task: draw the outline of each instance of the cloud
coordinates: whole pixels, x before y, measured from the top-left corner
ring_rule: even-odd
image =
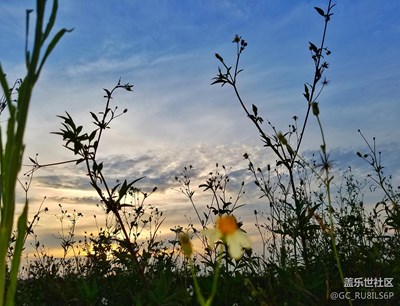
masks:
[[[196,206],[201,214],[208,211],[207,206],[213,203],[213,195],[209,192],[203,192],[204,188],[198,188],[209,177],[209,173],[224,172],[222,165],[225,165],[230,179],[226,192],[227,198],[231,197],[235,200],[242,181],[245,181],[245,193],[238,204],[247,204],[236,212],[239,219],[245,223],[243,227],[251,236],[258,250],[261,246],[257,230],[254,226],[254,211],[267,212],[269,205],[267,198],[259,199],[261,193],[253,182],[254,178],[247,169],[247,161],[243,160],[242,154],[245,152],[249,153],[255,167],[265,168],[269,162],[273,168],[275,161],[265,149],[260,147],[232,146],[224,146],[214,147],[203,145],[194,150],[184,149],[173,151],[153,151],[149,150],[143,154],[135,157],[124,155],[107,156],[103,160],[105,166],[104,170],[112,180],[137,177],[143,175],[147,175],[143,181],[138,182],[138,186],[149,189],[156,185],[160,188],[150,197],[145,201],[159,208],[164,214],[165,219],[161,229],[161,238],[172,238],[173,234],[169,229],[179,225],[184,227],[191,223],[200,230],[201,226],[190,202],[179,190],[180,186],[174,177],[180,174],[185,166],[193,165],[190,175],[192,189],[195,193],[193,199]],[[62,203],[64,209],[70,210],[74,209],[83,213],[86,221],[80,221],[76,236],[80,240],[83,236],[83,231],[96,232],[90,216],[98,215],[99,226],[102,226],[102,208],[94,205],[99,203],[96,195],[91,196],[57,195],[57,188],[54,187],[55,193],[47,199],[46,205],[52,206],[52,211],[46,220],[46,229],[39,231],[43,241],[52,238],[53,242],[49,242],[49,247],[56,248],[59,241],[47,233],[55,233],[59,230],[54,213],[59,214],[56,203]],[[335,191],[340,183],[340,177],[347,164],[356,165],[352,172],[363,177],[368,165],[357,164],[357,159],[354,151],[344,148],[336,148],[331,151],[332,157],[336,162],[333,174],[335,175],[334,187]],[[77,183],[75,194],[79,194],[81,187],[79,179],[70,177],[67,183],[55,186],[61,188],[72,187],[73,182]],[[390,160],[395,157],[394,146],[389,146],[388,155]],[[44,183],[51,185],[52,181],[50,176],[40,181],[42,188]],[[372,198],[365,198],[365,203],[374,203]],[[75,174],[87,180],[83,173]],[[307,152],[306,157],[313,153]]]
[[[103,171],[109,186],[125,180],[130,181],[144,177],[134,185],[149,193],[155,186],[159,190],[155,193],[166,194],[172,189],[179,189],[179,184],[176,180],[185,167],[193,166],[191,173],[192,184],[196,187],[207,180],[209,173],[217,171],[224,172],[221,165],[224,165],[231,181],[229,186],[234,190],[239,190],[243,181],[248,185],[254,180],[248,168],[248,164],[243,158],[243,153],[248,153],[255,167],[265,168],[268,163],[273,168],[276,163],[272,153],[260,146],[229,145],[222,145],[215,147],[207,145],[200,145],[196,148],[188,147],[175,148],[170,150],[161,149],[157,150],[149,150],[135,156],[126,154],[113,155],[100,158],[104,166]],[[60,173],[67,171],[69,174],[60,174],[42,175],[34,177],[34,185],[38,188],[50,188],[53,194],[56,190],[68,190],[91,191],[88,177],[85,174],[85,169],[71,165],[63,169]],[[360,169],[360,173],[373,170],[366,163],[356,156],[357,151],[366,152],[366,146],[352,149],[340,147],[334,148],[328,152],[334,164],[336,171],[344,171],[349,165],[354,169]],[[387,164],[394,165],[393,169],[399,169],[400,165],[396,158],[396,148],[398,144],[393,143],[380,148]],[[319,161],[319,151],[304,151],[305,159],[311,159],[313,154],[317,164]],[[88,198],[78,196],[71,199],[72,203],[77,203],[82,200],[87,202]],[[53,195],[53,198],[65,199],[65,196]],[[398,173],[394,170],[394,178],[398,178]],[[168,198],[164,199],[159,198],[159,200],[169,202]],[[249,188],[254,192],[254,186]],[[218,162],[219,166],[215,167]]]
[[[141,188],[146,192],[150,192],[155,187],[159,188],[155,194],[160,195],[156,201],[168,204],[172,188],[179,189],[179,184],[174,177],[180,174],[185,166],[194,165],[191,172],[193,185],[196,187],[206,180],[209,172],[215,170],[215,164],[219,163],[219,169],[224,163],[231,174],[231,183],[235,189],[241,185],[240,175],[245,172],[247,165],[242,156],[245,151],[251,152],[254,148],[241,146],[222,146],[216,147],[201,145],[194,149],[190,147],[170,150],[151,150],[135,156],[124,154],[100,157],[104,165],[103,170],[108,186],[113,186],[118,182],[122,182],[125,178],[128,182],[139,178],[144,177],[134,185]],[[70,164],[40,169],[34,175],[30,193],[34,195],[33,202],[38,202],[43,196],[47,196],[47,201],[75,204],[84,203],[98,203],[97,196],[89,183],[89,179],[82,164],[77,166],[73,163]],[[163,193],[166,197],[162,198]]]
[[[68,205],[98,205],[100,202],[99,198],[95,196],[84,196],[80,197],[78,196],[74,197],[62,196],[53,196],[48,198],[49,201],[52,201],[57,202],[63,205],[67,204]]]
[[[80,190],[89,190],[90,186],[86,178],[82,176],[67,175],[59,174],[55,174],[53,175],[49,175],[37,176],[35,179],[35,184],[37,187],[41,187],[59,189],[77,189],[78,186]]]
[[[104,137],[98,157],[104,164],[104,171],[111,186],[124,179],[131,180],[144,176],[136,185],[150,192],[155,185],[159,188],[148,200],[166,211],[165,227],[195,219],[190,202],[179,191],[180,184],[174,179],[185,166],[192,165],[191,182],[197,202],[204,209],[213,199],[198,186],[208,178],[209,172],[216,171],[216,163],[226,166],[230,175],[229,194],[234,197],[244,180],[247,194],[241,200],[249,205],[240,210],[241,217],[252,225],[254,209],[267,210],[266,198],[259,200],[260,193],[242,155],[248,153],[256,167],[265,169],[268,164],[275,165],[276,157],[262,146],[257,131],[242,111],[231,87],[209,86],[219,64],[214,57],[215,52],[220,53],[231,65],[235,63],[236,50],[231,42],[234,34],[242,35],[250,43],[242,56],[238,87],[246,105],[256,104],[265,121],[270,120],[277,130],[285,131],[294,114],[303,119],[307,105],[302,95],[305,82],[310,82],[314,69],[308,48],[308,41],[319,42],[323,21],[310,3],[285,4],[275,1],[253,1],[245,7],[239,0],[212,2],[157,2],[123,1],[113,4],[102,0],[96,7],[85,1],[60,2],[60,13],[55,27],[74,27],[75,31],[65,36],[50,57],[34,92],[26,136],[26,157],[39,153],[40,163],[55,162],[74,158],[71,153],[63,148],[61,137],[48,134],[61,128],[58,116],[67,110],[79,125],[92,129],[90,111],[97,112],[104,110],[103,88],[112,88],[120,78],[135,85],[133,93],[117,92],[112,101],[112,107],[127,108],[128,112],[113,122]],[[372,1],[337,7],[328,29],[327,44],[332,53],[326,60],[331,64],[326,75],[331,82],[318,99],[328,148],[335,165],[334,174],[340,183],[341,171],[351,164],[354,172],[362,178],[372,170],[355,155],[356,151],[365,151],[366,147],[356,131],[360,127],[368,137],[376,136],[383,159],[385,173],[392,174],[395,185],[399,180],[398,142],[395,138],[399,114],[398,101],[399,62],[397,58],[398,48],[398,19],[395,0],[383,5]],[[85,169],[72,164],[42,170],[35,174],[30,194],[32,213],[46,195],[48,205],[56,211],[60,203],[83,210],[88,216],[102,211],[100,207],[95,207],[97,196],[90,186]],[[0,4],[5,17],[0,23],[3,35],[1,60],[11,79],[23,75],[23,57],[25,8],[17,4]],[[318,156],[321,137],[315,118],[311,117],[300,153],[309,158],[313,152]],[[47,220],[48,231],[54,230],[54,220]],[[360,19],[354,24],[355,11]],[[271,133],[271,128],[264,123],[264,127]],[[18,199],[23,202],[23,194]]]

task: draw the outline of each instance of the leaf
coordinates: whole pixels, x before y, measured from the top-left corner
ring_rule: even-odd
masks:
[[[217,77],[213,78],[216,79],[215,81],[210,84],[211,85],[217,84],[218,83],[222,83],[221,87],[225,85],[225,83],[227,83],[226,81],[222,80]]]
[[[258,109],[253,103],[252,105],[252,109],[255,117],[257,117],[258,113]]]
[[[126,193],[128,189],[127,185],[127,181],[125,179],[119,191],[119,197],[122,198]]]
[[[126,194],[133,184],[134,184],[140,180],[144,178],[145,177],[141,177],[132,181],[128,184],[126,180],[125,179],[121,187],[118,192],[119,194],[119,196],[117,202],[119,202]]]
[[[313,102],[312,105],[312,111],[315,116],[318,116],[319,114],[319,109],[318,104],[317,102]]]
[[[121,204],[120,207],[135,207],[133,205],[129,204]]]
[[[38,68],[36,77],[38,78],[39,75],[43,66],[47,59],[47,58],[55,47],[64,34],[68,32],[72,32],[74,30],[72,29],[68,30],[64,28],[65,29],[60,30],[53,38],[51,42],[49,44],[41,61],[39,68]]]
[[[74,130],[76,130],[76,126],[72,118],[69,114],[70,113],[66,112],[67,116],[68,117],[58,116],[63,119],[64,119],[64,122],[68,125]]]
[[[99,122],[98,118],[96,114],[92,112],[90,112],[91,115],[96,122]]]
[[[205,184],[201,184],[200,183],[199,188],[206,188],[202,191],[205,191],[209,189],[211,187],[209,185]]]
[[[120,183],[116,184],[112,189],[111,192],[112,196],[116,190],[120,185]]]
[[[78,126],[76,130],[76,134],[79,135],[83,128],[83,126]]]
[[[285,134],[284,136],[280,131],[277,136],[280,143],[286,146],[288,143],[287,139],[285,138]]]
[[[27,226],[28,202],[26,200],[23,211],[19,218],[18,217],[17,228],[18,232],[15,244],[14,251],[12,259],[9,279],[9,283],[7,291],[7,301],[11,301],[14,300],[17,283],[19,267],[20,266],[21,256],[23,249],[25,238]]]
[[[79,152],[82,148],[82,147],[81,143],[77,142],[74,142],[74,148],[73,150],[75,155],[79,154]]]
[[[97,131],[98,130],[95,130],[92,132],[91,133],[89,136],[89,142],[90,142],[95,138]]]
[[[325,13],[324,12],[321,8],[317,7],[314,7],[315,9],[321,16],[325,17]]]
[[[309,42],[309,49],[315,53],[318,53],[318,48],[311,42]]]
[[[58,7],[58,1],[54,1],[54,2],[51,14],[48,22],[46,26],[45,33],[44,31],[42,40],[45,41],[50,33],[52,28],[53,28],[55,21],[57,13]]]
[[[108,89],[102,88],[106,91],[107,95],[106,97],[105,95],[105,97],[110,99],[111,97],[111,93]],[[107,114],[107,109],[106,112]]]
[[[307,84],[304,84],[305,92],[303,94],[307,101],[309,101],[310,97],[308,86]]]

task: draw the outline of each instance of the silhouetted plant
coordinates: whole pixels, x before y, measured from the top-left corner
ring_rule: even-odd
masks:
[[[230,85],[233,89],[240,104],[245,113],[255,126],[265,146],[273,151],[277,159],[277,166],[283,165],[288,175],[288,181],[281,185],[283,193],[286,197],[281,204],[285,207],[284,214],[287,215],[289,210],[294,211],[296,218],[291,221],[298,223],[297,224],[294,231],[290,231],[279,229],[282,239],[281,244],[282,248],[282,254],[286,254],[286,237],[293,239],[293,249],[297,261],[297,240],[300,238],[302,258],[306,267],[309,265],[309,261],[306,230],[305,226],[308,224],[307,216],[307,212],[310,207],[298,198],[298,194],[296,190],[297,183],[295,181],[295,169],[301,144],[304,136],[309,116],[311,109],[316,115],[317,107],[317,100],[322,90],[328,83],[326,79],[322,79],[324,71],[328,68],[328,63],[324,61],[324,56],[331,53],[325,46],[325,40],[328,23],[332,15],[331,10],[335,5],[329,1],[327,9],[325,13],[321,8],[315,8],[318,13],[324,18],[325,24],[321,42],[319,47],[310,42],[309,47],[315,67],[313,81],[304,85],[305,90],[304,95],[307,102],[306,114],[299,133],[298,130],[297,116],[293,118],[295,123],[289,127],[289,131],[285,133],[278,131],[272,123],[267,120],[267,123],[270,127],[271,131],[267,131],[262,125],[265,120],[259,115],[257,106],[252,104],[251,109],[246,105],[237,87],[237,77],[243,70],[239,68],[240,57],[247,46],[247,42],[237,34],[232,41],[236,46],[236,60],[234,66],[229,66],[219,54],[215,54],[216,58],[221,62],[223,68],[218,67],[218,73],[212,84]],[[321,157],[325,166],[327,166],[327,159],[326,148],[323,144]],[[292,136],[297,136],[293,145],[287,142],[291,140]],[[291,190],[291,198],[293,196],[294,206],[290,203],[289,190]],[[285,257],[281,262],[285,265]]]
[[[152,222],[148,223],[142,218],[145,211],[143,203],[126,203],[125,200],[129,193],[134,200],[135,198],[135,192],[140,190],[133,185],[143,178],[135,179],[129,182],[126,180],[117,183],[111,187],[105,176],[103,169],[103,162],[98,161],[97,154],[103,133],[114,119],[127,112],[127,108],[118,113],[118,107],[111,108],[110,104],[113,94],[116,90],[123,89],[127,91],[132,91],[133,86],[128,83],[122,85],[120,80],[117,85],[110,91],[104,88],[106,101],[104,112],[97,114],[90,112],[93,119],[93,123],[96,128],[89,133],[83,132],[83,126],[77,126],[72,118],[67,112],[65,116],[59,116],[64,122],[62,123],[63,127],[60,132],[53,132],[62,136],[65,143],[65,147],[73,152],[78,158],[75,164],[84,163],[91,185],[96,191],[101,200],[102,204],[105,206],[106,214],[112,213],[115,218],[116,226],[114,230],[112,239],[131,254],[136,271],[142,276],[142,281],[146,282],[145,271],[145,264],[148,260],[141,261],[146,254],[140,254],[141,250],[137,240],[143,228],[154,223],[156,227],[150,238],[150,244],[153,245],[155,236],[163,220],[158,217]],[[142,193],[145,201],[148,195],[146,193]],[[117,238],[119,234],[122,234],[123,240]],[[158,211],[153,214],[157,215]]]
[[[62,29],[56,33],[54,37],[48,40],[56,19],[58,6],[58,1],[54,1],[47,25],[43,28],[45,17],[45,0],[37,0],[35,37],[32,50],[28,50],[29,22],[29,17],[32,10],[27,10],[26,25],[26,35],[25,56],[27,72],[25,77],[10,87],[7,81],[6,76],[0,64],[0,81],[4,96],[0,106],[1,112],[7,107],[9,115],[6,132],[6,143],[0,138],[0,204],[1,210],[0,219],[0,305],[14,305],[14,300],[21,255],[26,234],[26,230],[28,207],[29,202],[25,201],[24,209],[17,222],[17,234],[13,251],[10,272],[8,280],[7,261],[7,254],[14,224],[15,196],[15,190],[21,165],[24,148],[23,139],[32,92],[47,59],[61,38],[68,30]],[[13,90],[18,83],[18,97],[15,101],[12,97]],[[45,49],[43,56],[40,53]],[[48,42],[47,48],[44,46]]]
[[[324,29],[319,47],[313,43],[309,42],[309,49],[315,66],[313,81],[304,85],[304,97],[307,102],[305,117],[303,122],[298,130],[298,116],[293,116],[294,124],[289,126],[289,130],[285,133],[281,132],[267,119],[270,131],[262,126],[264,119],[259,115],[257,106],[252,104],[251,109],[246,105],[237,87],[237,77],[243,70],[238,68],[241,56],[248,44],[239,34],[234,37],[233,42],[236,46],[236,60],[233,68],[227,64],[220,54],[214,54],[224,68],[218,67],[218,73],[212,84],[230,85],[233,89],[240,104],[245,113],[255,126],[260,135],[265,147],[271,149],[277,158],[276,165],[280,199],[276,204],[276,194],[272,194],[276,189],[270,180],[266,181],[263,172],[260,168],[256,169],[249,159],[249,168],[254,175],[256,184],[269,199],[271,211],[272,233],[281,235],[279,246],[280,250],[279,256],[281,266],[285,269],[288,260],[293,259],[295,270],[300,268],[298,260],[298,240],[300,240],[301,264],[304,264],[305,271],[309,271],[312,265],[313,257],[309,241],[316,237],[318,228],[310,219],[315,218],[322,231],[330,237],[332,248],[342,283],[344,279],[335,236],[331,190],[331,184],[333,177],[330,173],[332,165],[327,149],[327,145],[319,115],[318,99],[323,89],[329,83],[323,75],[329,65],[324,58],[332,53],[325,46],[325,42],[328,24],[333,14],[332,10],[335,5],[329,0],[326,11],[315,6],[316,12],[324,18]],[[301,156],[299,152],[311,111],[316,118],[322,138],[322,143],[320,147],[320,156],[321,162],[317,165],[322,171],[317,170],[315,166],[308,163]],[[305,167],[309,168],[326,189],[326,199],[314,205],[306,191],[304,180],[296,174]],[[329,227],[325,222],[316,212],[321,205],[322,212],[326,206],[328,210]],[[275,236],[273,236],[274,250],[278,249]],[[279,166],[283,166],[285,171],[279,172]],[[244,153],[245,160],[249,158],[249,154]],[[266,169],[270,172],[270,164]],[[347,287],[343,288],[347,293]]]

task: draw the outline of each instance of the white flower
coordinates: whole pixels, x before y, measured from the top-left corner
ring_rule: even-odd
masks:
[[[243,248],[247,249],[251,248],[251,243],[250,239],[246,233],[241,229],[238,226],[236,219],[233,215],[225,215],[218,218],[216,222],[215,228],[211,229],[205,229],[204,232],[209,241],[210,245],[214,245],[218,240],[222,240],[224,242],[228,245],[228,250],[231,257],[235,259],[240,259],[243,254]]]

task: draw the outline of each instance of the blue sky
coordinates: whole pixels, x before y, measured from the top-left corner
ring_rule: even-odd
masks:
[[[255,129],[243,113],[230,87],[209,86],[219,64],[213,55],[216,51],[233,64],[236,49],[231,42],[235,34],[241,35],[249,43],[240,63],[244,70],[240,78],[239,87],[247,105],[257,104],[260,115],[274,123],[278,130],[285,130],[294,115],[304,119],[306,103],[302,95],[304,83],[312,80],[313,65],[308,48],[308,41],[319,44],[324,22],[312,7],[317,6],[325,9],[327,1],[232,1],[113,1],[61,1],[56,27],[74,28],[74,32],[66,34],[51,56],[34,92],[26,137],[26,157],[38,154],[40,163],[59,161],[72,158],[68,151],[63,149],[60,137],[48,133],[60,129],[59,115],[67,111],[81,124],[90,125],[89,111],[101,111],[104,103],[102,88],[112,88],[119,78],[134,85],[134,93],[118,92],[113,100],[121,109],[128,108],[128,113],[116,120],[105,138],[101,152],[111,179],[147,176],[144,184],[150,188],[156,184],[160,190],[153,200],[172,213],[167,215],[166,229],[177,223],[184,225],[191,213],[189,204],[183,196],[170,188],[177,188],[174,177],[186,165],[194,165],[194,182],[201,182],[218,162],[232,168],[233,184],[245,180],[250,191],[246,202],[251,204],[258,195],[251,185],[251,178],[242,155],[246,152],[251,154],[261,168],[275,161],[271,153],[264,150]],[[329,148],[338,172],[351,164],[361,175],[369,171],[354,154],[366,148],[356,129],[361,129],[368,139],[375,136],[389,174],[399,183],[400,174],[398,129],[400,86],[400,63],[398,56],[400,49],[400,4],[397,0],[377,1],[338,1],[328,29],[326,46],[333,52],[327,60],[331,64],[325,75],[330,82],[319,99],[321,116]],[[58,202],[67,205],[76,204],[88,215],[96,213],[94,193],[90,193],[85,175],[69,165],[37,172],[30,194],[33,214],[43,195],[48,197],[45,204],[53,209],[39,229],[44,237],[59,228],[55,216]],[[23,56],[25,31],[25,9],[34,8],[33,1],[4,2],[0,4],[3,17],[0,21],[0,60],[11,81],[24,74]],[[302,151],[306,154],[319,149],[320,139],[316,123],[312,117]],[[254,205],[241,213],[251,225]]]

